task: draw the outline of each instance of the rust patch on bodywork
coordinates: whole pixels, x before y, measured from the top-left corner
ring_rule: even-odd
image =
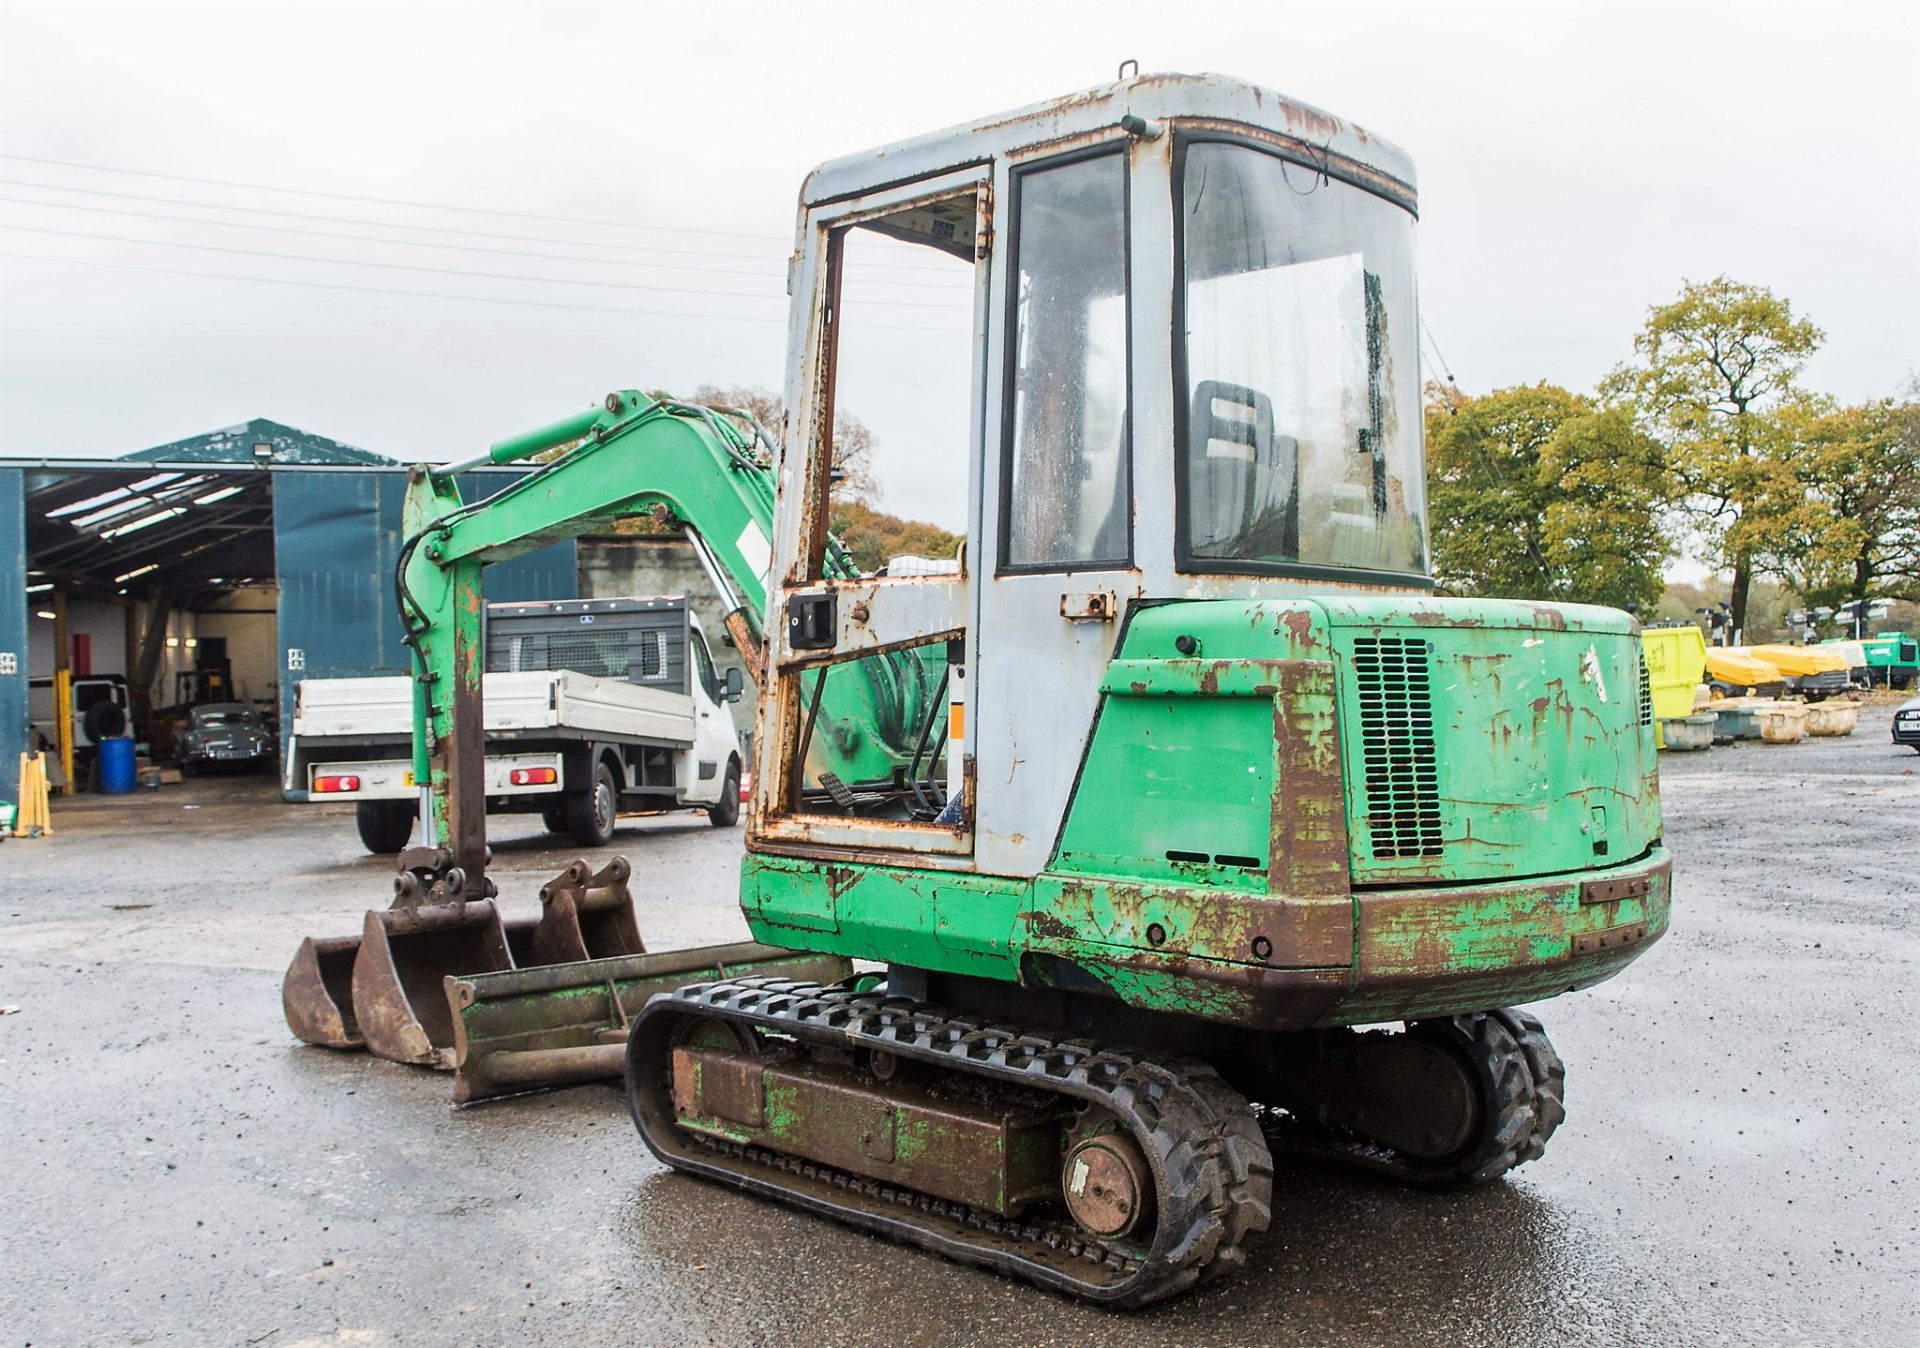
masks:
[[[1295,609],[1287,611],[1281,615],[1280,622],[1291,634],[1295,645],[1304,650],[1317,646],[1319,641],[1315,631],[1315,615],[1312,611]]]
[[[1334,667],[1330,662],[1289,661],[1279,663],[1279,687],[1273,703],[1275,782],[1271,809],[1268,890],[1275,895],[1324,907],[1326,920],[1338,926],[1343,945],[1351,938],[1350,865]]]

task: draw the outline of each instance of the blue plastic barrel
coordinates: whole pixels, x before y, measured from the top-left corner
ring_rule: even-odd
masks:
[[[136,764],[135,741],[130,737],[109,738],[98,742],[99,781],[102,794],[130,794],[136,789]]]

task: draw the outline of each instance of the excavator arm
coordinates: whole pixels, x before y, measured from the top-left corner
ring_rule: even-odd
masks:
[[[610,394],[596,409],[496,443],[480,458],[443,467],[413,467],[403,509],[405,537],[396,569],[397,598],[414,669],[414,777],[421,785],[425,845],[450,851],[468,898],[485,897],[485,752],[481,694],[484,665],[483,568],[558,541],[601,530],[623,518],[648,516],[683,526],[730,610],[728,626],[757,679],[758,618],[764,609],[774,491],[769,463],[755,451],[772,449],[762,434],[749,438],[734,422],[708,408],[661,400],[628,390]],[[495,494],[471,503],[462,500],[456,478],[475,467],[524,461],[555,450],[562,453]]]

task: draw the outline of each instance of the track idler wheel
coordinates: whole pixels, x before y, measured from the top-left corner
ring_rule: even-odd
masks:
[[[1074,1131],[1077,1137],[1069,1141],[1063,1161],[1060,1186],[1066,1208],[1076,1223],[1089,1234],[1105,1240],[1118,1240],[1151,1223],[1154,1210],[1154,1179],[1147,1157],[1119,1121],[1105,1111],[1095,1109]]]
[[[1285,1115],[1272,1118],[1268,1130],[1274,1148],[1355,1165],[1425,1187],[1459,1187],[1486,1183],[1539,1156],[1564,1116],[1565,1068],[1537,1019],[1520,1010],[1504,1009],[1411,1023],[1403,1033],[1338,1031],[1315,1040],[1319,1050],[1311,1061],[1281,1060]]]

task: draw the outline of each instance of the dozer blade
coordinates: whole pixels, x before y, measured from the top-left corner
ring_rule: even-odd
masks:
[[[844,957],[797,953],[751,942],[446,978],[444,992],[454,1027],[455,1103],[467,1103],[496,1096],[622,1076],[630,1021],[651,997],[690,983],[754,975],[831,984],[849,976],[853,967]]]
[[[331,938],[305,938],[302,942],[283,980],[283,1009],[287,1023],[295,1035],[306,1042],[335,1049],[362,1049],[366,1045],[354,1016],[352,1000],[352,971],[362,940],[358,936]]]
[[[453,1066],[454,1031],[444,991],[445,978],[512,969],[506,931],[491,899],[368,911],[352,975],[352,1002],[368,1050],[390,1060],[447,1069]]]

